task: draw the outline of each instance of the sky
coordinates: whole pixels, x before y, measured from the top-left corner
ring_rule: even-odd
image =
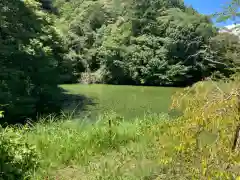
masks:
[[[226,6],[227,3],[231,1],[229,0],[184,0],[184,1],[186,5],[190,5],[200,13],[204,14],[209,15],[214,13],[223,11],[223,7]],[[216,23],[217,26],[224,26],[232,24],[232,22],[230,21],[226,22],[220,23]]]

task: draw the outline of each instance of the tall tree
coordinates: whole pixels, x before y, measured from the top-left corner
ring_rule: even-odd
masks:
[[[220,57],[220,53],[216,52],[217,50],[212,48],[211,39],[218,34],[217,29],[213,24],[209,17],[202,15],[192,8],[185,6],[183,0],[113,0],[101,0],[97,1],[91,0],[84,0],[80,1],[76,0],[67,1],[63,0],[55,0],[55,4],[59,9],[60,18],[57,19],[56,25],[65,36],[65,41],[69,51],[67,57],[73,64],[75,73],[80,75],[85,71],[94,73],[99,78],[100,82],[118,84],[170,85],[169,86],[190,84],[210,75],[215,71],[227,72],[228,62],[222,62],[226,60]]]
[[[59,110],[58,95],[61,92],[57,86],[59,81],[58,65],[60,60],[60,56],[61,47],[58,36],[52,24],[47,15],[40,10],[37,2],[30,0],[21,1],[17,0],[5,1],[7,0],[2,0],[0,3],[0,62],[1,69],[0,74],[0,109],[4,111],[6,121],[11,122],[19,121],[28,117],[34,117],[38,114],[47,113]]]

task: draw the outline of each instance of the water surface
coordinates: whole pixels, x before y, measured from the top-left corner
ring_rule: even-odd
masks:
[[[69,85],[61,85],[61,86],[71,98],[71,102],[65,103],[65,111],[71,111],[75,108],[77,113],[81,115],[95,117],[106,112],[113,111],[119,115],[124,117],[130,119],[137,117],[143,117],[147,113],[168,113],[171,100],[171,96],[180,88],[162,87],[153,87],[137,86],[103,85],[96,84],[90,85],[73,84]]]

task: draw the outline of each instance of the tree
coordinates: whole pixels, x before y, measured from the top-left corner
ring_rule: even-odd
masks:
[[[108,64],[103,66],[110,67],[109,74],[117,76],[112,79],[126,78],[126,74],[135,84],[160,85],[184,85],[198,81],[203,77],[209,75],[211,70],[215,67],[215,63],[206,60],[206,55],[213,59],[212,52],[207,52],[207,47],[209,43],[209,38],[216,34],[216,30],[213,26],[208,18],[199,14],[191,8],[185,7],[181,1],[133,1],[135,7],[131,10],[134,13],[127,13],[128,19],[120,25],[118,21],[113,25],[107,26],[112,30],[108,30],[102,45],[105,52],[106,52],[102,59],[102,65],[109,58]],[[119,69],[124,75],[119,77]],[[118,84],[123,82],[123,80],[117,82],[114,80]],[[116,68],[112,68],[109,64],[113,65]],[[113,51],[111,54],[109,51]]]
[[[194,9],[185,7],[182,1],[149,1],[134,0],[130,1],[113,1],[122,5],[117,7],[109,1],[85,1],[81,2],[73,1],[69,3],[65,2],[62,9],[63,19],[67,20],[70,25],[67,31],[67,43],[70,50],[69,57],[73,61],[76,72],[86,71],[88,69],[93,72],[99,70],[105,83],[124,84],[170,85],[183,85],[194,82],[209,74],[212,64],[202,59],[207,56],[206,46],[209,44],[208,39],[216,34],[216,30],[213,26],[208,18],[197,13]],[[71,14],[69,10],[71,7],[75,15]]]
[[[56,0],[54,4],[58,7],[60,16],[56,21],[56,26],[64,35],[66,45],[69,50],[67,57],[69,61],[73,64],[74,73],[79,76],[84,72],[88,72],[96,74],[100,77],[102,83],[123,84],[163,85],[174,86],[185,86],[193,83],[211,75],[214,71],[219,71],[225,74],[229,74],[226,69],[229,65],[230,60],[222,57],[225,50],[220,54],[215,46],[214,49],[211,39],[218,35],[218,29],[214,26],[209,17],[200,14],[191,7],[186,7],[182,0],[132,0],[128,1],[124,0],[107,0],[103,1],[85,0],[81,1],[75,0],[70,1],[60,0]]]
[[[221,12],[218,12],[212,15],[215,17],[217,17],[217,22],[221,22],[229,20],[233,21],[234,24],[238,24],[239,22],[240,14],[239,9],[240,5],[240,1],[238,0],[229,0],[229,1],[226,6],[225,6]]]
[[[5,121],[10,122],[15,122],[20,121],[28,117],[36,117],[37,114],[49,113],[58,111],[60,107],[58,100],[58,96],[61,90],[57,86],[59,82],[59,66],[61,50],[61,47],[58,36],[48,16],[39,9],[39,4],[34,1],[28,0],[23,1],[15,0],[10,1],[0,1],[0,54],[0,64],[1,68],[0,75],[0,98],[1,110],[3,110],[5,115]]]
[[[228,64],[228,68],[232,67],[239,67],[240,63],[239,65],[240,46],[240,41],[239,37],[231,33],[225,32],[221,33],[211,39],[211,48],[217,52],[218,56],[218,60],[221,62]]]

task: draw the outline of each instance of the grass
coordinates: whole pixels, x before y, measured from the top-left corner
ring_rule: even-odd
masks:
[[[79,95],[84,96],[86,100],[84,107],[80,110],[81,114],[85,117],[90,114],[90,117],[96,117],[106,112],[113,111],[127,119],[142,118],[147,113],[168,113],[169,109],[168,109],[171,102],[171,96],[179,89],[177,88],[153,87],[131,86],[102,85],[85,85],[76,84],[72,85],[61,85],[62,88],[68,92],[65,93],[72,95]],[[75,103],[65,104],[65,111],[69,110],[70,112],[77,106],[79,102],[75,100]]]
[[[159,173],[160,157],[161,152],[159,138],[166,130],[165,122],[169,120],[169,115],[163,115],[163,112],[168,112],[172,94],[178,89],[176,88],[148,87],[101,85],[61,85],[68,95],[67,98],[72,100],[65,104],[65,111],[71,111],[78,106],[82,106],[78,109],[82,113],[77,118],[66,121],[66,116],[61,120],[49,117],[27,129],[24,134],[27,142],[35,146],[41,157],[40,167],[36,173],[32,176],[32,179],[57,179],[66,180],[70,179],[93,180],[107,179],[116,180],[120,179],[125,180],[153,179]],[[89,113],[91,118],[96,118],[97,122],[91,123],[84,117]],[[78,103],[84,100],[84,105]],[[110,121],[111,127],[108,126]]]
[[[24,126],[21,128],[16,128],[16,136],[21,136],[20,140],[24,139],[23,144],[26,143],[36,147],[36,150],[40,157],[40,167],[31,175],[31,179],[38,180],[46,179],[63,180],[73,179],[90,180],[166,180],[178,179],[180,180],[193,179],[240,179],[240,154],[236,149],[232,149],[232,142],[236,135],[236,129],[239,124],[239,106],[236,106],[238,101],[236,92],[238,91],[239,81],[231,81],[224,84],[227,88],[221,89],[213,82],[200,82],[191,87],[178,92],[173,98],[173,107],[184,108],[182,116],[174,120],[167,115],[149,114],[141,118],[130,121],[117,115],[116,113],[110,113],[99,116],[99,120],[93,123],[81,119],[75,120],[68,120],[64,115],[61,120],[51,116],[31,126]],[[24,148],[22,152],[24,154],[28,150]],[[17,157],[13,156],[13,159],[19,159],[19,154]],[[13,142],[11,138],[9,142]]]
[[[146,179],[158,172],[159,149],[156,147],[158,139],[165,130],[163,125],[165,120],[168,120],[168,117],[163,115],[155,115],[143,118],[142,120],[138,119],[134,121],[126,121],[115,114],[109,114],[101,117],[97,123],[91,124],[78,121],[57,121],[51,120],[46,123],[43,121],[34,125],[33,127],[25,129],[24,135],[28,143],[35,145],[38,152],[41,156],[41,164],[39,169],[31,178],[35,180],[49,179],[63,180],[74,179],[89,180],[112,179],[133,180]],[[109,120],[112,121],[111,128],[109,128]]]

